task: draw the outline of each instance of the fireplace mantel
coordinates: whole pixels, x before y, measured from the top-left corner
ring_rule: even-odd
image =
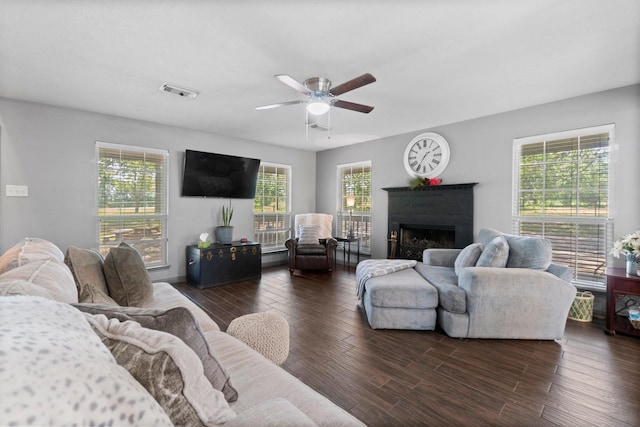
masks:
[[[442,191],[471,188],[478,183],[464,183],[462,184],[454,184],[426,186],[421,186],[413,188],[409,187],[392,187],[382,188],[382,190],[389,192],[409,192],[432,191]]]
[[[473,187],[478,183],[456,184],[415,187],[397,187],[383,188],[388,194],[388,235],[390,239],[387,255],[391,257],[403,253],[401,240],[397,241],[399,247],[390,237],[394,234],[400,240],[402,234],[401,230],[412,228],[430,230],[454,230],[455,237],[449,240],[446,247],[457,248],[462,248],[473,242]],[[421,259],[420,255],[414,249],[413,253]]]

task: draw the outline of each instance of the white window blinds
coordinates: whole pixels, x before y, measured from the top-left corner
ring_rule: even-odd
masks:
[[[261,243],[262,252],[270,252],[283,249],[286,240],[291,236],[291,210],[290,205],[291,183],[291,166],[268,163],[261,163],[258,176],[254,206],[254,240]]]
[[[361,239],[360,249],[362,253],[370,253],[371,241],[371,228],[372,194],[371,186],[372,168],[371,160],[337,166],[337,198],[336,202],[337,222],[336,237],[346,237],[351,229],[355,236]],[[354,199],[354,204],[352,208],[347,205],[347,198]]]
[[[111,247],[116,246],[123,241],[136,248],[141,255],[147,267],[167,265],[167,187],[168,151],[98,142],[96,146],[97,170],[97,237],[101,253],[105,256]]]
[[[513,231],[518,234],[543,236],[552,242],[554,262],[572,267],[575,273],[574,282],[589,287],[602,288],[605,284],[604,272],[608,250],[611,244],[613,221],[611,217],[610,182],[610,148],[613,138],[613,125],[598,127],[514,140],[513,219]]]

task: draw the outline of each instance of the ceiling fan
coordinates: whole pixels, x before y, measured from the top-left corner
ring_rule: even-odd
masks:
[[[330,79],[322,77],[313,77],[306,80],[302,83],[285,74],[281,74],[273,76],[283,83],[297,91],[306,95],[309,99],[283,102],[256,107],[257,110],[270,109],[288,105],[301,104],[307,104],[306,108],[308,112],[314,115],[321,115],[326,113],[333,106],[358,112],[365,113],[370,113],[375,107],[341,100],[336,98],[338,96],[376,81],[373,75],[367,73],[332,88]]]

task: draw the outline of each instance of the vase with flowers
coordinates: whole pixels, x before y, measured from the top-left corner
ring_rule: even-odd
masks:
[[[626,273],[629,275],[637,275],[640,268],[640,229],[634,233],[626,235],[614,243],[611,254],[617,258],[619,258],[622,253],[626,258]]]

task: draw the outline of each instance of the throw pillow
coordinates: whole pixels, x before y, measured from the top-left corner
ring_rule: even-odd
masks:
[[[25,265],[31,262],[46,260],[52,258],[60,262],[63,261],[64,256],[58,247],[49,241],[37,238],[25,238],[9,249],[0,257],[0,274],[17,267]]]
[[[34,286],[45,289],[52,299],[60,302],[69,303],[78,303],[78,297],[77,289],[72,275],[67,266],[50,257],[49,259],[31,262],[22,266],[8,271],[0,276],[0,282],[12,282],[18,280],[23,280]]]
[[[504,236],[496,236],[485,246],[476,264],[479,267],[498,267],[502,268],[506,267],[509,255],[509,246]]]
[[[108,290],[104,274],[103,266],[104,260],[101,254],[97,250],[79,248],[71,245],[67,250],[65,255],[64,262],[70,269],[74,277],[79,294],[90,294],[94,292],[84,289],[88,287],[96,288],[104,294],[108,294]],[[81,296],[80,301],[83,302]]]
[[[67,426],[132,425],[167,426],[172,425],[170,419],[158,403],[128,371],[117,364],[115,359],[92,329],[82,314],[69,305],[33,296],[8,296],[0,298],[0,340],[2,347],[0,354],[0,425],[44,425]]]
[[[85,313],[86,318],[120,365],[126,368],[153,396],[163,408],[175,425],[203,425],[211,426],[225,423],[235,418],[235,414],[229,406],[222,393],[214,389],[204,376],[202,364],[193,350],[178,338],[168,333],[144,328],[137,322],[129,321],[121,322],[116,318],[109,319],[104,315],[93,315]]]
[[[541,237],[506,235],[507,240],[510,248],[507,267],[512,268],[527,268],[543,270],[548,269],[552,261],[552,246],[550,241]]]
[[[0,282],[0,295],[5,296],[13,295],[36,296],[49,299],[53,299],[50,293],[44,288],[33,284],[24,280],[15,280],[13,281],[4,281]]]
[[[315,245],[319,244],[319,227],[314,225],[302,225],[299,229],[298,240],[298,244],[309,245],[313,244]]]
[[[169,333],[179,338],[193,350],[202,362],[205,375],[214,388],[223,392],[227,401],[237,401],[238,394],[232,385],[228,375],[218,360],[213,354],[193,314],[186,307],[177,307],[164,310],[160,309],[125,307],[114,307],[106,305],[90,304],[73,304],[76,308],[83,312],[96,315],[102,314],[109,318],[116,318],[122,322],[131,320],[139,323],[142,327]]]
[[[454,269],[457,276],[463,268],[475,266],[483,250],[483,245],[479,243],[473,243],[464,248],[458,255],[454,263]]]
[[[137,306],[150,299],[153,294],[153,285],[145,266],[139,254],[134,248],[123,242],[117,247],[111,248],[108,254],[105,258],[103,268],[110,297],[118,304],[124,306]]]

